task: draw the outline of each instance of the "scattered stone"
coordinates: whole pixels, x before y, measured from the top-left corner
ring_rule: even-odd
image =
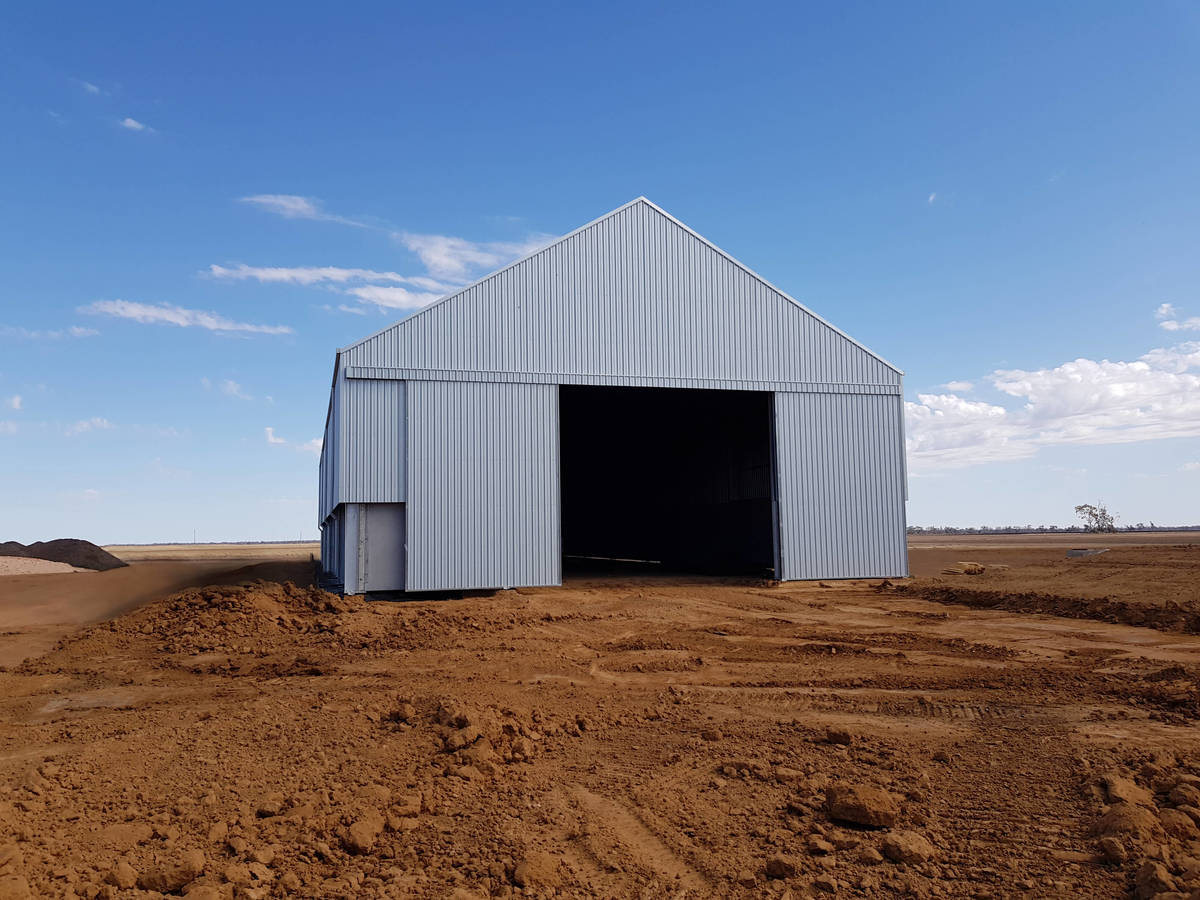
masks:
[[[812,880],[812,887],[816,890],[825,893],[833,894],[838,891],[840,884],[837,879],[828,874],[821,874]]]
[[[290,892],[294,892],[299,890],[302,885],[299,877],[293,872],[290,871],[283,874],[280,878],[278,883],[283,890]]]
[[[839,784],[830,786],[826,791],[826,807],[829,814],[833,819],[870,827],[889,827],[895,824],[900,814],[899,798],[889,792],[881,789],[865,785]]]
[[[823,855],[833,853],[835,849],[834,845],[818,834],[813,834],[808,837],[807,846],[809,852],[815,855]]]
[[[1154,804],[1154,799],[1151,792],[1135,784],[1132,780],[1122,777],[1115,773],[1109,773],[1102,777],[1108,802],[1113,803],[1124,802],[1153,808]]]
[[[383,829],[384,819],[377,811],[372,811],[350,825],[347,831],[344,844],[351,853],[362,854],[370,852]]]
[[[1164,833],[1158,818],[1147,808],[1128,803],[1122,802],[1112,804],[1096,824],[1096,833],[1103,837],[1128,835],[1140,840],[1162,840]]]
[[[838,726],[828,726],[826,734],[826,741],[831,744],[840,745],[850,745],[853,741],[853,735],[848,729]]]
[[[514,869],[512,880],[518,887],[527,888],[533,887],[550,888],[555,887],[560,883],[559,866],[559,860],[553,855],[543,851],[532,851]]]
[[[773,879],[787,879],[795,876],[797,869],[795,862],[789,857],[781,855],[776,855],[767,860],[765,866],[765,871],[768,878]]]
[[[914,831],[900,830],[888,834],[884,839],[881,847],[883,855],[893,862],[911,864],[926,862],[935,855],[935,849],[929,841],[922,835]]]
[[[166,893],[177,892],[197,878],[204,870],[206,861],[202,851],[195,849],[183,853],[176,864],[152,868],[141,875],[138,879],[137,885],[144,890]]]
[[[259,802],[256,811],[256,815],[260,818],[266,818],[278,816],[283,812],[285,800],[281,794],[272,794]]]
[[[952,760],[949,752],[944,749],[937,749],[931,756],[932,760],[941,763],[948,763]]]
[[[861,863],[869,865],[875,865],[883,862],[884,858],[879,851],[870,846],[863,846],[859,851],[857,855],[857,860]]]
[[[1169,793],[1169,800],[1177,806],[1188,805],[1186,806],[1200,807],[1200,787],[1190,783],[1179,783]]]
[[[747,869],[743,869],[738,874],[736,878],[737,883],[743,887],[752,888],[756,886],[757,880],[753,872]]]
[[[1149,900],[1158,894],[1175,891],[1176,883],[1164,866],[1151,860],[1146,860],[1138,869],[1135,875],[1135,896],[1140,900]]]
[[[415,718],[417,713],[416,708],[410,703],[401,701],[393,712],[393,716],[395,720],[407,723],[411,723]]]
[[[209,828],[208,835],[208,840],[213,843],[221,843],[226,840],[228,833],[228,824],[224,821],[218,821]]]
[[[703,729],[700,736],[703,740],[709,742],[718,742],[722,739],[722,735],[720,731],[716,729]]]
[[[1120,864],[1128,861],[1128,853],[1121,841],[1114,837],[1109,836],[1101,839],[1099,843],[1101,853],[1107,861],[1116,864]]]
[[[125,860],[119,860],[104,878],[107,883],[123,890],[133,889],[137,884],[138,878],[136,870]]]

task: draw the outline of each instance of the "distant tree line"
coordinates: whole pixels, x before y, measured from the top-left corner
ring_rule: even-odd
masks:
[[[1027,524],[1021,525],[964,527],[911,525],[907,527],[908,534],[952,535],[989,534],[1094,533],[1088,527],[1081,525],[1060,526],[1056,525],[1037,525]],[[1113,533],[1143,532],[1200,531],[1200,525],[1158,525],[1152,522],[1121,526],[1114,526]]]

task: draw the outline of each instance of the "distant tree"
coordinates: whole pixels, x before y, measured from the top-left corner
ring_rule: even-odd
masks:
[[[1082,504],[1075,507],[1075,514],[1084,521],[1087,532],[1106,533],[1115,532],[1116,515],[1110,514],[1103,502],[1095,504]]]

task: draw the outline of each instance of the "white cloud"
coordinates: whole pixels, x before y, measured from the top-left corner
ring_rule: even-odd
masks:
[[[950,381],[941,386],[952,393],[964,393],[971,392],[974,388],[973,382],[967,381]]]
[[[309,452],[318,455],[320,454],[323,442],[323,438],[315,438],[307,442],[293,444],[287,440],[276,435],[273,427],[268,426],[264,429],[267,442],[272,445],[278,445],[291,446],[296,450],[302,452]]]
[[[410,310],[420,308],[440,298],[442,294],[427,292],[415,292],[402,287],[368,285],[348,289],[346,293],[356,297],[362,302],[385,308]]]
[[[326,212],[320,206],[319,202],[311,198],[298,195],[276,194],[259,194],[239,198],[240,202],[247,203],[285,218],[327,221],[358,227],[367,227],[366,223]]]
[[[281,283],[308,286],[325,283],[340,284],[355,282],[408,284],[429,290],[447,292],[455,287],[426,276],[407,276],[394,272],[355,268],[329,267],[256,267],[243,264],[231,268],[213,264],[208,269],[213,277],[234,280],[253,280],[263,283]]]
[[[104,430],[113,430],[116,426],[108,420],[102,417],[91,417],[93,418],[78,421],[66,427],[64,432],[68,436],[73,436],[91,431]]]
[[[211,390],[212,386],[212,381],[206,376],[200,379],[201,384],[205,390]]]
[[[1045,445],[1108,444],[1200,435],[1200,341],[1172,347],[1152,350],[1134,362],[1078,359],[1047,370],[995,370],[987,379],[998,392],[1024,402],[1015,410],[991,403],[963,399],[954,394],[921,394],[916,403],[905,403],[910,461],[915,469],[960,466],[1030,457]]]
[[[235,381],[227,379],[221,383],[221,391],[226,395],[245,400],[252,400],[253,397],[245,393],[242,389],[241,385]]]
[[[9,407],[14,410],[22,410],[22,399],[21,395],[13,395],[8,402]]]
[[[156,305],[120,300],[98,301],[80,309],[82,311],[129,319],[145,324],[167,324],[182,327],[198,327],[217,332],[241,332],[271,334],[289,334],[293,332],[289,326],[275,325],[260,325],[233,321],[215,313],[184,308],[167,304]]]
[[[4,420],[0,420],[0,434],[15,434],[18,430],[18,426],[15,422]]]
[[[1188,472],[1200,472],[1200,461],[1194,461],[1183,464],[1181,467],[1181,471]]]
[[[69,337],[79,338],[92,336],[100,334],[97,330],[78,326],[72,326],[66,329],[43,330],[37,329],[29,329],[18,326],[0,325],[0,337],[10,337],[29,340],[46,339],[54,340]]]
[[[127,117],[119,121],[119,125],[125,129],[137,132],[154,132],[153,128],[131,117]]]
[[[1182,331],[1200,331],[1200,317],[1191,317],[1181,320],[1177,309],[1170,303],[1163,303],[1155,310],[1155,317],[1159,322],[1159,327],[1165,330],[1173,332]]]
[[[542,234],[534,235],[523,242],[474,242],[454,236],[405,233],[394,235],[405,247],[417,255],[432,275],[437,278],[461,282],[468,280],[471,273],[495,268],[531,253],[545,246],[553,240],[553,236]]]
[[[937,192],[933,192],[928,195],[927,204],[931,205],[935,203],[937,196]]]
[[[104,92],[96,85],[86,81],[82,81],[81,85],[86,94],[87,93],[93,95],[99,95]]]

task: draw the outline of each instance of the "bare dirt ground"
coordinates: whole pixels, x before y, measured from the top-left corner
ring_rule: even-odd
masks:
[[[1190,897],[1200,886],[1200,635],[945,601],[942,590],[1008,592],[1021,586],[1016,558],[975,576],[942,576],[936,550],[913,549],[913,570],[930,574],[899,582],[764,583],[692,577],[576,576],[564,586],[437,601],[372,604],[311,589],[304,562],[261,564],[234,571],[185,573],[194,585],[210,573],[222,584],[136,602],[113,620],[74,629],[54,647],[0,673],[0,897],[35,896],[348,897],[803,897]],[[1200,550],[1132,547],[1121,551],[1137,574],[1122,579],[1115,555],[1066,562],[1061,548],[1030,551],[1027,593],[1115,600],[1158,607],[1160,592],[1182,606],[1200,605]],[[144,564],[84,577],[88,586],[159,564]],[[955,562],[982,554],[951,549]]]

